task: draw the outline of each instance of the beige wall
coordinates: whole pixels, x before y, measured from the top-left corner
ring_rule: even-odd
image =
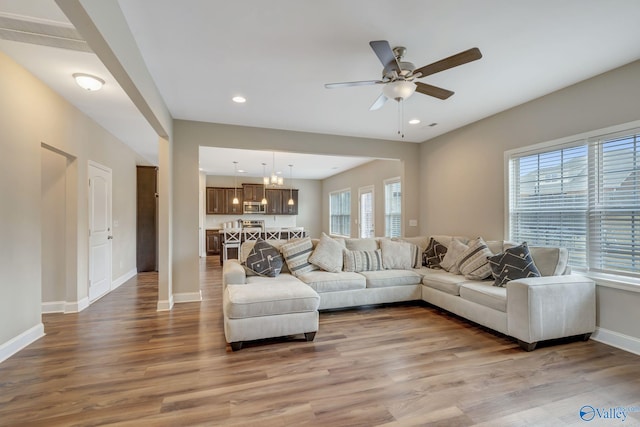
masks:
[[[421,172],[420,225],[421,234],[444,234],[481,235],[488,239],[503,239],[505,231],[505,200],[504,151],[579,134],[640,119],[640,60],[633,63],[477,122],[455,131],[421,144],[420,151]],[[640,338],[640,310],[620,308],[640,307],[640,293],[601,287],[598,293],[599,327]]]
[[[88,296],[87,163],[90,159],[113,169],[113,218],[119,220],[119,227],[114,229],[113,258],[114,278],[135,268],[135,157],[133,152],[4,54],[0,54],[0,126],[2,130],[0,165],[0,272],[0,358],[8,346],[37,337],[31,333],[41,327],[42,282],[41,278],[42,266],[49,262],[42,246],[42,234],[43,192],[41,188],[43,144],[68,158],[65,180],[68,201],[74,209],[66,209],[66,243],[60,243],[66,253],[66,303],[80,305]]]
[[[195,295],[199,290],[198,259],[198,209],[199,181],[198,166],[199,146],[270,150],[302,153],[362,156],[402,160],[404,164],[404,180],[407,190],[404,209],[409,218],[418,218],[418,175],[419,169],[418,144],[410,143],[288,131],[237,126],[179,120],[175,120],[173,128],[174,154],[173,169],[180,172],[174,173],[173,227],[174,239],[173,252],[174,262],[173,287],[176,294]]]
[[[359,191],[360,187],[374,186],[374,212],[375,236],[385,236],[384,224],[384,180],[403,176],[402,162],[397,160],[375,160],[360,166],[323,180],[322,197],[323,202],[322,217],[323,231],[328,234],[330,225],[329,218],[329,194],[334,191],[347,189],[351,190],[351,237],[359,237],[358,215],[359,211]],[[403,218],[403,227],[406,235],[408,223],[406,214]],[[417,227],[410,227],[411,231],[416,232]],[[406,191],[403,182],[402,191]],[[416,216],[410,219],[417,219]]]

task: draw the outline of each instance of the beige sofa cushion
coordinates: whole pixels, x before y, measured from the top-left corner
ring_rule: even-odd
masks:
[[[282,275],[277,278],[253,277],[254,282],[241,285],[229,284],[225,290],[226,294],[224,300],[224,313],[229,318],[234,319],[316,311],[319,307],[320,297],[314,290],[300,281],[287,279],[288,275]],[[263,280],[268,282],[264,284]]]
[[[414,267],[416,250],[417,246],[411,243],[402,241],[395,241],[388,239],[381,239],[380,244],[382,255],[382,262],[385,269],[410,269]]]
[[[317,266],[323,270],[336,273],[342,271],[343,265],[343,251],[345,247],[344,240],[338,241],[333,239],[323,232],[321,237],[309,259],[309,262]]]
[[[447,293],[456,296],[460,295],[459,289],[461,285],[468,281],[462,276],[449,273],[443,270],[425,269],[427,268],[421,270],[425,273],[422,282],[424,285]]]
[[[506,313],[507,307],[507,297],[506,288],[493,286],[493,282],[488,281],[475,281],[471,282],[465,282],[460,287],[460,297],[466,300]]]
[[[345,239],[345,243],[346,249],[353,251],[374,251],[379,249],[378,239],[373,238],[349,238]]]
[[[360,289],[364,289],[366,286],[366,278],[360,274],[352,272],[345,272],[335,273],[319,270],[307,272],[300,275],[297,277],[307,285],[319,293],[349,290]]]
[[[461,256],[468,248],[466,244],[454,238],[450,243],[447,251],[440,265],[443,269],[454,274],[461,274],[458,266],[458,262]]]
[[[421,276],[412,270],[383,270],[379,271],[366,271],[359,273],[366,278],[366,288],[379,288],[396,286],[415,285],[419,284],[421,281]]]

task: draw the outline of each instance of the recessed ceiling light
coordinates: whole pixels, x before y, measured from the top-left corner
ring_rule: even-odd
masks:
[[[95,91],[100,90],[105,83],[105,81],[98,77],[87,74],[81,73],[74,73],[73,76],[77,84],[82,88],[88,91]]]
[[[420,122],[420,120],[418,119],[410,119],[408,123],[413,125],[421,123]]]
[[[245,103],[247,99],[241,96],[236,96],[232,98],[233,101],[237,103]]]
[[[247,173],[247,171],[243,169],[238,169],[237,172],[240,173]]]

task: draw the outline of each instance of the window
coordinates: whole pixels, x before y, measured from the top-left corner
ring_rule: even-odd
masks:
[[[580,269],[605,273],[640,276],[640,134],[636,130],[616,134],[594,137],[565,144],[534,153],[512,154],[509,159],[509,235],[512,240],[526,241],[530,244],[562,246],[569,248],[569,264]]]
[[[394,179],[385,180],[384,184],[385,190],[385,237],[400,237],[402,232],[401,227],[401,202],[402,198],[401,187],[401,182],[400,178],[392,178]]]
[[[374,186],[367,186],[359,189],[359,238],[369,238],[375,236],[374,211]]]
[[[351,206],[350,189],[336,191],[330,193],[330,234],[350,237],[350,210]]]

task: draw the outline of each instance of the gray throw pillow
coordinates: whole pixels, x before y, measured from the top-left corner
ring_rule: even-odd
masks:
[[[245,266],[260,276],[275,277],[282,271],[283,261],[280,251],[260,238],[255,243],[245,262]]]
[[[506,283],[513,280],[530,277],[540,277],[540,273],[535,264],[532,258],[526,242],[523,242],[521,245],[506,249],[503,253],[493,256],[488,257],[487,259],[491,267],[492,273],[495,280],[494,286],[502,287],[506,286]]]

